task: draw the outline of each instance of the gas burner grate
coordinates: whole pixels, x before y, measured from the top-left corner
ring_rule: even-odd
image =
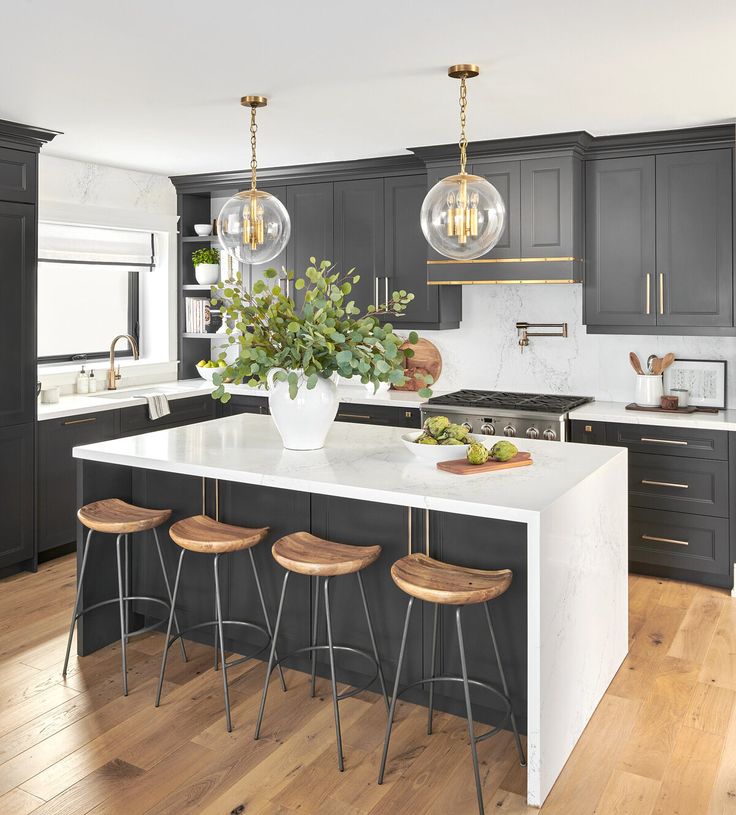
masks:
[[[461,390],[449,394],[433,397],[428,400],[430,404],[470,408],[505,409],[552,412],[565,412],[585,403],[592,401],[592,397],[587,397],[547,394],[534,394],[510,392],[501,392],[478,390]]]

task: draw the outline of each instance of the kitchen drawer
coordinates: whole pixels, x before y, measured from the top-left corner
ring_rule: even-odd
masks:
[[[640,453],[631,453],[629,457],[629,502],[631,506],[722,517],[727,518],[729,514],[729,495],[728,463],[724,461],[708,460]]]
[[[400,427],[414,428],[419,429],[421,425],[420,413],[418,408],[407,408],[382,405],[371,405],[347,403],[340,403],[336,419],[338,421]]]
[[[729,523],[728,519],[634,508],[629,512],[629,558],[632,563],[650,564],[657,567],[657,575],[678,577],[668,569],[678,569],[696,573],[728,575],[730,567]]]
[[[728,433],[718,430],[707,430],[627,424],[609,424],[606,433],[607,444],[614,446],[626,446],[631,452],[648,453],[693,458],[727,460],[728,456]]]
[[[147,405],[143,405],[122,409],[120,419],[120,431],[123,436],[152,431],[204,421],[215,417],[215,403],[209,394],[196,397],[170,400],[169,405],[171,413],[157,420],[150,420]]]
[[[218,403],[218,412],[222,417],[243,414],[269,414],[268,398],[264,396],[256,396],[235,394],[226,404]]]
[[[574,420],[570,422],[570,441],[577,443],[606,445],[606,424],[603,422],[592,422],[581,420]]]

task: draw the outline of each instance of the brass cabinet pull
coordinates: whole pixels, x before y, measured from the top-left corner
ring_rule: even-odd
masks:
[[[651,274],[646,272],[646,315],[651,315]]]
[[[644,485],[656,486],[683,489],[688,489],[690,485],[679,483],[658,481],[654,480],[642,479],[640,483]]]
[[[659,314],[664,316],[664,275],[660,271],[659,278]]]
[[[584,428],[584,432],[589,433],[593,432],[593,428],[592,425],[585,425]]]
[[[662,439],[643,437],[639,439],[642,442],[646,442],[662,444],[674,445],[687,446],[688,442],[684,440],[676,440]]]
[[[385,291],[385,303],[388,304],[389,302],[389,277],[385,275],[384,279]]]
[[[93,423],[97,421],[97,417],[87,417],[87,418],[72,420],[67,420],[63,422],[64,426],[80,424],[89,423]]]
[[[379,283],[380,277],[376,276],[374,279],[374,305],[377,310],[379,306]]]
[[[642,540],[665,543],[687,546],[689,545],[689,541],[674,539],[648,535],[641,535]]]
[[[370,420],[373,416],[365,414],[349,413],[342,413],[338,412],[338,418],[357,418]]]

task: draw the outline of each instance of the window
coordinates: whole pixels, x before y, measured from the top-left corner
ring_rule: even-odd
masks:
[[[140,341],[139,326],[139,274],[152,271],[156,262],[154,233],[49,223],[39,223],[38,302],[38,362],[51,362],[101,358],[107,356],[111,339],[118,334],[130,334]],[[131,355],[130,349],[121,349],[117,356]]]

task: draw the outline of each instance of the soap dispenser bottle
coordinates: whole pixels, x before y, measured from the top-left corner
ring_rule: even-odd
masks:
[[[94,370],[91,370],[89,374],[88,383],[88,393],[96,393],[97,389],[97,382],[95,376]]]
[[[76,390],[78,394],[85,394],[89,392],[89,378],[85,371],[84,365],[83,365],[80,372],[77,377],[76,382]]]

